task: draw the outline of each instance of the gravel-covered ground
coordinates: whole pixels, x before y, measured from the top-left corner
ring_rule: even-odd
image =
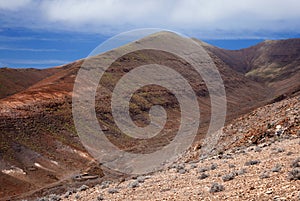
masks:
[[[128,180],[121,183],[113,183],[105,186],[100,184],[92,188],[87,189],[83,191],[73,193],[68,196],[64,195],[62,200],[135,200],[300,200],[300,172],[296,175],[292,175],[291,171],[296,170],[300,170],[300,138],[287,139],[273,143],[269,146],[263,145],[249,147],[241,150],[235,153],[229,151],[222,155],[206,159],[202,161],[176,164],[169,169],[144,177],[140,177]]]

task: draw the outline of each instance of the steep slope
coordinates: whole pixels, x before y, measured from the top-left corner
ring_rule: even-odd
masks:
[[[290,200],[297,201],[300,197],[300,154],[299,156],[300,143],[299,104],[300,96],[299,96],[259,108],[248,114],[244,115],[225,127],[224,133],[228,134],[227,137],[220,140],[220,145],[231,145],[224,150],[222,146],[213,156],[198,158],[192,160],[188,157],[159,172],[134,178],[129,178],[124,181],[111,183],[104,189],[102,184],[86,189],[85,191],[68,194],[56,195],[65,201],[78,200],[84,201],[89,200],[208,200]],[[232,140],[242,137],[240,143],[231,144]],[[263,135],[261,134],[268,131],[269,135]],[[261,140],[256,141],[258,135]],[[269,129],[267,125],[271,125]]]
[[[300,98],[299,94],[298,96],[264,106],[256,109],[249,113],[231,121],[231,123],[223,128],[223,132],[220,138],[216,152],[223,151],[227,149],[240,147],[249,146],[277,141],[281,138],[287,138],[287,139],[291,136],[300,137],[300,120],[299,118]]]
[[[0,188],[3,196],[10,196],[31,189],[38,189],[65,179],[86,169],[93,160],[81,144],[77,135],[72,118],[72,103],[71,98],[75,77],[83,61],[82,59],[64,66],[62,70],[44,79],[23,91],[0,100],[0,157],[2,170],[12,170],[16,167],[22,170],[17,174],[11,174],[18,180],[29,182],[29,188],[21,189],[17,192],[11,192],[9,187],[13,188],[13,182],[9,181],[8,186]],[[123,149],[135,152],[150,152],[165,145],[172,139],[178,128],[180,118],[178,103],[171,92],[161,87],[155,86],[145,87],[135,93],[130,104],[130,110],[131,116],[135,123],[142,126],[149,123],[148,109],[153,105],[162,105],[170,116],[170,120],[166,125],[160,137],[149,140],[133,140],[127,137],[119,130],[114,122],[111,111],[111,95],[115,85],[123,75],[139,66],[154,63],[171,67],[185,77],[196,92],[201,112],[201,126],[197,140],[202,139],[210,120],[210,98],[204,81],[187,62],[172,54],[162,51],[148,50],[137,51],[124,55],[112,64],[100,81],[96,97],[96,112],[99,123],[105,129],[105,133],[111,141]],[[261,83],[256,82],[233,70],[217,56],[212,51],[210,54],[220,73],[225,85],[228,104],[227,113],[227,121],[265,104],[274,98],[270,92],[270,88]],[[160,43],[176,43],[180,36],[166,32],[149,36],[139,41],[103,54],[106,57],[119,55],[123,48],[142,45],[147,42]],[[103,177],[102,173],[92,171],[90,173]],[[114,173],[104,173],[110,175]]]
[[[60,68],[40,69],[31,69],[33,68],[25,69],[20,69],[4,68],[0,68],[0,99],[22,91],[43,79],[54,74],[60,70]]]

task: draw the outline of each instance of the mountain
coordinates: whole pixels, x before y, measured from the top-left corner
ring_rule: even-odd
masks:
[[[29,68],[27,69],[20,69],[4,68],[0,68],[0,98],[3,98],[22,91],[45,78],[50,76],[54,74],[60,70],[59,68],[55,68],[43,69],[44,70],[38,69]]]
[[[0,197],[15,199],[17,195],[30,191],[27,195],[40,196],[46,191],[56,190],[61,192],[65,189],[83,184],[81,182],[72,180],[72,176],[87,172],[99,179],[87,182],[95,183],[107,178],[117,178],[118,173],[104,169],[98,165],[85,149],[78,138],[72,116],[72,95],[75,78],[82,64],[92,59],[97,59],[104,62],[103,58],[111,58],[123,52],[124,48],[132,48],[152,43],[159,44],[178,44],[183,39],[175,34],[167,32],[161,32],[149,36],[137,41],[94,57],[76,61],[58,68],[48,69],[52,72],[39,81],[31,84],[25,89],[14,94],[0,99],[0,167],[2,171],[0,178],[1,183],[0,188]],[[181,58],[167,52],[148,49],[137,51],[124,55],[111,64],[100,81],[96,96],[96,104],[95,108],[98,121],[108,138],[122,149],[133,152],[151,152],[165,145],[174,138],[180,124],[180,109],[175,97],[170,91],[158,86],[146,86],[136,92],[132,97],[130,104],[130,115],[137,125],[143,126],[149,123],[149,109],[154,105],[160,105],[165,108],[170,119],[163,130],[159,137],[148,140],[133,140],[127,137],[117,128],[110,110],[112,92],[119,79],[125,74],[141,65],[152,64],[158,64],[166,66],[170,66],[188,80],[191,87],[195,90],[201,112],[201,126],[195,144],[202,140],[210,122],[211,108],[210,99],[207,88],[203,80],[188,63]],[[276,83],[285,82],[287,87],[282,89],[281,93],[286,93],[300,81],[290,75],[275,74],[279,78],[263,82],[246,74],[256,69],[252,65],[248,67],[244,66],[245,59],[233,51],[224,50],[208,45],[204,45],[220,73],[225,86],[227,101],[226,121],[229,123],[234,119],[276,99],[278,94],[272,91]],[[273,46],[268,49],[268,55],[272,53]],[[90,68],[101,68],[101,64]],[[252,55],[251,51],[247,49],[247,54]],[[290,67],[295,64],[285,64]],[[294,79],[292,83],[288,81]]]
[[[268,40],[251,47],[239,50],[227,50],[207,45],[205,47],[214,54],[216,55],[229,66],[233,69],[243,74],[250,79],[264,83],[272,87],[276,96],[279,96],[285,93],[292,94],[298,92],[300,88],[299,82],[300,78],[300,39],[289,39],[285,40]]]

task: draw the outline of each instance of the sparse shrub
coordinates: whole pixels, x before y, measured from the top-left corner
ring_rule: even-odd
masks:
[[[72,196],[73,191],[69,190],[63,195],[64,198],[68,198],[71,194]]]
[[[245,164],[245,166],[256,165],[256,164],[260,164],[260,160],[249,160],[251,161],[247,161]]]
[[[224,191],[225,189],[223,185],[217,183],[213,183],[211,187],[209,192],[212,193]]]
[[[101,186],[102,189],[108,188],[111,182],[109,181],[103,181],[100,186]]]
[[[277,151],[279,153],[285,152],[285,149],[283,148],[277,148],[276,152]]]
[[[235,153],[238,154],[246,154],[245,147],[241,147],[237,148]]]
[[[212,170],[214,170],[218,168],[218,165],[214,163],[213,163],[210,168]]]
[[[233,159],[233,156],[229,154],[225,154],[224,156],[223,154],[221,158],[224,159]]]
[[[72,188],[70,191],[73,193],[76,193],[77,191],[77,189],[76,188]]]
[[[261,152],[262,150],[262,148],[258,146],[253,150],[256,152]]]
[[[138,175],[137,180],[139,183],[144,183],[146,179],[147,178],[143,176],[139,176]]]
[[[252,151],[256,148],[253,146],[251,146],[247,148],[247,151]]]
[[[101,195],[97,196],[97,199],[95,200],[100,201],[104,200],[104,199],[103,195]]]
[[[235,174],[234,173],[230,173],[228,174],[223,176],[222,179],[224,182],[232,180],[235,178]]]
[[[270,142],[266,143],[268,142],[261,144],[260,147],[262,148],[270,146],[272,143]]]
[[[209,177],[209,175],[205,173],[203,173],[198,177],[198,179],[202,180],[208,177]]]
[[[268,172],[265,171],[263,172],[262,173],[259,177],[261,179],[269,178],[270,177]]]
[[[234,168],[237,167],[233,164],[228,164],[228,167],[230,168]]]
[[[200,161],[202,161],[208,158],[208,156],[206,155],[201,155],[199,158]]]
[[[267,129],[271,129],[274,125],[273,125],[269,123],[267,125]]]
[[[88,189],[89,187],[86,185],[82,185],[79,189],[78,187],[78,191],[84,191]]]
[[[49,200],[45,197],[40,197],[42,198],[38,198],[34,201],[47,201]]]
[[[237,175],[242,175],[246,173],[247,173],[246,169],[243,168],[236,172]]]
[[[184,174],[188,171],[185,169],[179,169],[177,172],[181,174]]]
[[[190,168],[193,169],[197,168],[197,164],[192,164],[191,163]]]
[[[108,188],[108,193],[113,194],[119,193],[119,191],[115,188],[110,188],[109,190]]]
[[[55,194],[50,194],[49,197],[49,201],[60,201],[61,200],[60,196],[59,196]]]
[[[289,151],[287,154],[288,156],[293,155],[293,152]]]
[[[184,169],[184,165],[180,164],[174,164],[170,167],[178,170],[180,169]]]
[[[198,172],[200,173],[205,172],[209,170],[209,168],[205,167],[201,167],[203,168],[199,168]]]
[[[129,183],[128,187],[130,188],[134,188],[139,187],[139,182],[138,181],[134,181],[130,183]]]
[[[274,172],[280,172],[282,168],[283,167],[279,164],[276,164],[272,169],[271,171]]]
[[[281,153],[285,151],[284,149],[279,147],[280,148],[273,148],[273,153]]]
[[[288,174],[288,179],[291,180],[300,180],[300,169],[298,168],[294,168],[296,169],[292,169]]]
[[[291,167],[293,168],[300,167],[300,157],[297,158],[292,162]]]

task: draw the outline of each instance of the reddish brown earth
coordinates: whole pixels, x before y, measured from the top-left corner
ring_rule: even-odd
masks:
[[[38,69],[20,69],[4,68],[0,68],[0,98],[3,98],[24,90],[41,80],[54,74],[61,70],[60,68],[56,68],[42,69],[44,70]]]
[[[83,183],[94,184],[106,178],[117,179],[119,174],[104,169],[104,178],[102,171],[81,145],[74,126],[71,109],[71,99],[74,81],[77,73],[83,61],[79,60],[59,68],[53,68],[51,72],[58,71],[51,74],[43,74],[43,79],[35,83],[28,84],[27,89],[16,88],[12,93],[22,90],[16,94],[0,99],[0,167],[2,171],[0,175],[0,197],[4,200],[9,198],[14,199],[26,192],[25,196],[35,197],[52,192],[61,193],[70,188],[77,187]],[[231,122],[236,118],[268,103],[295,96],[299,91],[299,81],[298,77],[299,67],[297,57],[299,45],[295,42],[289,44],[289,49],[285,49],[285,42],[279,41],[270,45],[266,42],[258,45],[260,53],[267,56],[258,59],[255,66],[245,66],[247,55],[252,57],[259,50],[241,50],[244,54],[222,50],[209,46],[205,46],[220,72],[225,85],[228,104],[227,113],[227,122]],[[119,77],[137,66],[147,64],[156,63],[172,67],[186,77],[197,94],[203,123],[195,143],[202,139],[210,119],[210,99],[205,85],[200,77],[183,61],[168,53],[148,50],[144,50],[126,55],[114,62],[100,82],[101,86],[98,91],[96,98],[96,112],[100,125],[105,125],[107,135],[117,144],[121,141],[120,148],[137,152],[159,148],[167,143],[158,138],[148,141],[133,141],[123,137],[122,133],[115,127],[110,110],[110,98],[112,90]],[[162,134],[171,139],[174,134],[174,128],[178,127],[176,120],[179,110],[177,102],[168,91],[160,88],[145,87],[134,95],[131,104],[131,115],[138,125],[146,125],[149,119],[147,111],[154,104],[161,104],[171,115],[172,122],[167,124],[165,130]],[[286,61],[283,56],[279,57],[286,62],[281,65],[276,59],[277,69],[284,68],[288,70],[278,71],[274,79],[257,79],[262,75],[260,71],[253,71],[261,65],[258,61],[266,60],[264,68],[272,59],[273,51],[278,52],[281,48],[286,55],[292,54],[290,59]],[[150,40],[155,42],[168,41],[176,41],[177,35],[166,33],[162,33],[151,37],[145,38],[139,42]],[[71,177],[87,170],[90,175],[98,175],[99,179],[91,181],[73,181]],[[116,54],[118,50],[113,50],[105,55]],[[249,77],[247,72],[254,72]],[[240,66],[240,70],[236,68]],[[257,73],[257,77],[253,76]]]
[[[274,93],[278,96],[284,93],[292,94],[300,90],[300,82],[299,84],[300,77],[300,39],[288,39],[286,40],[280,40],[276,41],[272,40],[268,40],[248,48],[239,50],[226,50],[207,45],[205,47],[220,58],[233,69],[246,75],[247,77],[257,81],[263,82],[274,88]]]

